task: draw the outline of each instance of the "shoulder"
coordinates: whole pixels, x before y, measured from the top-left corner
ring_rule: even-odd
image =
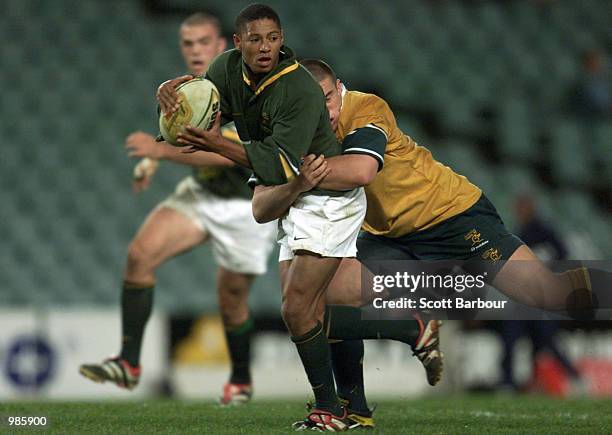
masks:
[[[279,78],[277,85],[275,94],[277,98],[281,98],[284,104],[304,106],[310,104],[325,105],[325,97],[320,87],[309,72],[299,64],[295,64],[295,69]]]
[[[240,67],[241,56],[240,52],[236,49],[231,49],[220,54],[215,57],[211,63],[208,69],[207,73],[207,77],[212,75],[216,77],[220,74],[223,74]]]
[[[358,116],[372,116],[374,115],[379,116],[386,113],[390,113],[391,111],[390,107],[384,99],[374,94],[366,93],[355,91],[347,91],[344,97],[343,104],[343,109],[352,112],[352,117]]]
[[[300,64],[296,63],[293,70],[282,78],[283,86],[287,88],[290,92],[293,89],[302,93],[312,94],[318,96],[323,94],[322,90],[311,74]]]
[[[241,55],[240,51],[234,48],[226,51],[216,56],[212,61],[211,66],[215,65],[224,64],[236,63],[241,60]]]

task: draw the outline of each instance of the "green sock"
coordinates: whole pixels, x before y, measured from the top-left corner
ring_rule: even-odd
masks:
[[[369,414],[369,410],[365,396],[363,370],[364,344],[362,340],[346,340],[330,344],[333,371],[337,386],[337,392],[339,397],[347,401],[349,409],[360,414]]]
[[[250,361],[250,351],[251,335],[254,328],[254,323],[250,317],[249,319],[239,326],[230,330],[226,329],[226,338],[232,366],[232,369],[229,382],[235,384],[251,384]]]
[[[150,316],[153,303],[153,287],[145,288],[131,288],[124,284],[122,291],[121,305],[122,317],[122,345],[120,354],[120,358],[127,360],[133,366],[138,366],[139,364],[142,340],[146,324]]]
[[[328,411],[336,415],[340,415],[342,411],[335,389],[334,380],[331,366],[330,355],[330,348],[322,327],[320,321],[317,326],[302,336],[291,337],[297,348],[298,353],[302,362],[315,397],[315,408]]]
[[[389,339],[403,342],[412,346],[416,343],[420,330],[419,323],[413,318],[408,319],[386,320],[372,320],[362,319],[362,314],[361,309],[349,306],[335,305],[327,305],[325,315],[325,328],[328,333],[328,339],[350,340],[371,339]]]

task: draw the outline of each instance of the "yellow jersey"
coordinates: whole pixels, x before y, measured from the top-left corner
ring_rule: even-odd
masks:
[[[368,233],[395,238],[429,228],[470,208],[481,196],[482,191],[465,177],[456,173],[448,167],[435,160],[428,149],[418,144],[398,128],[394,115],[386,102],[376,95],[344,90],[336,137],[343,143],[344,153],[354,153],[370,155],[378,160],[380,169],[373,182],[365,188],[367,199],[367,212],[362,229]]]

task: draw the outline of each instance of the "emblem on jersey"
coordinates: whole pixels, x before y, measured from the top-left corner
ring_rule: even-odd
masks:
[[[484,260],[488,260],[494,263],[496,263],[500,260],[501,260],[502,256],[496,248],[491,248],[489,249],[483,253],[482,257]]]

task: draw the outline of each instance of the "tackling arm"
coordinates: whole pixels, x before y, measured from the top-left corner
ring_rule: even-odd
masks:
[[[252,209],[255,220],[259,223],[265,223],[282,217],[301,194],[308,191],[317,186],[319,182],[329,174],[329,170],[327,162],[323,156],[316,157],[311,154],[305,157],[300,169],[300,174],[291,181],[285,184],[270,186],[259,185],[255,186],[252,202]]]
[[[343,154],[339,156],[330,157],[328,161],[331,172],[321,183],[321,188],[332,190],[348,190],[370,184],[374,179],[378,171],[383,169],[385,151],[388,140],[386,131],[374,124],[370,123],[356,129],[347,134],[342,142]]]
[[[338,156],[331,157],[327,160],[330,173],[320,184],[320,188],[331,190],[349,190],[370,184],[374,179],[378,171],[379,165],[378,161],[374,158],[368,155],[360,154],[346,154]]]
[[[294,181],[282,185],[272,186],[265,186],[261,185],[255,186],[254,193],[252,200],[252,209],[255,220],[260,224],[270,222],[283,216],[301,193],[295,182],[297,179],[292,180]]]

